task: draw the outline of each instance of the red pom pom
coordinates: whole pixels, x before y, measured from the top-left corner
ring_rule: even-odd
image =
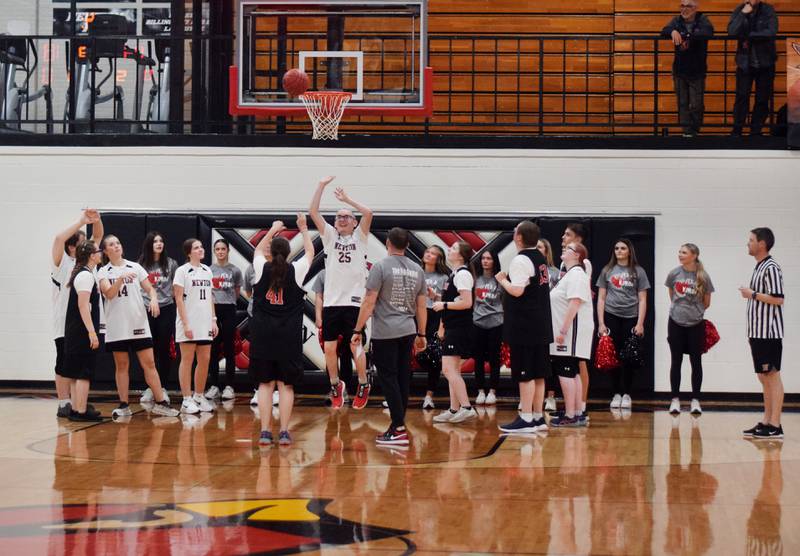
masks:
[[[715,326],[712,322],[708,320],[704,320],[705,332],[705,336],[703,353],[707,352],[715,345],[719,342],[720,336]]]
[[[620,366],[615,347],[610,334],[600,337],[595,354],[595,365],[598,370],[605,371],[611,370]]]

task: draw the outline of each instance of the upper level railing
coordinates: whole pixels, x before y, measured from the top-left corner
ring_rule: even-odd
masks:
[[[660,136],[681,133],[671,73],[674,51],[671,40],[651,35],[585,35],[437,34],[428,36],[429,63],[434,69],[434,117],[427,119],[369,116],[345,117],[340,127],[341,134],[451,134],[485,136],[639,135]],[[240,135],[307,134],[310,128],[307,118],[231,118],[227,112],[227,68],[232,58],[232,36],[187,35],[157,40],[150,36],[80,37],[73,42],[60,36],[0,36],[0,140],[8,134],[201,134],[218,133]],[[720,36],[709,40],[703,134],[727,135],[732,129],[736,74],[736,39]],[[779,128],[776,112],[786,102],[785,42],[778,38],[779,57],[768,123]]]

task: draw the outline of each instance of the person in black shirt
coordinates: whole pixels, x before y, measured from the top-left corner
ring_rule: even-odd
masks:
[[[303,238],[304,256],[290,263],[290,244],[286,238],[277,236],[285,229],[282,221],[275,221],[270,229],[255,248],[253,264],[255,273],[253,292],[253,316],[250,327],[250,358],[249,371],[253,379],[258,385],[258,407],[261,426],[259,445],[266,447],[273,445],[273,438],[271,430],[272,396],[276,385],[279,391],[279,407],[280,419],[279,444],[288,445],[292,443],[289,427],[294,398],[294,386],[302,379],[303,371],[302,349],[303,343],[303,312],[305,293],[302,287],[315,253],[304,214],[298,214],[297,227]]]
[[[101,260],[101,252],[93,241],[82,241],[76,248],[75,254],[76,262],[67,285],[69,293],[65,322],[64,351],[64,363],[62,375],[71,382],[71,412],[68,419],[76,421],[98,421],[103,420],[98,412],[88,410],[87,404],[90,382],[93,379],[96,365],[96,354],[99,347],[100,301],[94,270]]]
[[[705,79],[707,71],[707,39],[713,35],[714,29],[708,17],[698,10],[698,0],[680,0],[680,14],[672,19],[662,30],[662,36],[670,37],[675,47],[675,54],[672,71],[678,106],[679,119],[685,137],[691,137],[698,134],[703,122]]]
[[[510,263],[508,274],[500,271],[495,277],[507,294],[504,298],[504,338],[510,346],[512,376],[520,385],[520,416],[513,422],[499,427],[503,433],[526,433],[548,430],[542,413],[545,393],[545,380],[551,373],[549,344],[553,342],[553,335],[550,302],[549,274],[547,262],[536,248],[540,234],[539,226],[530,221],[522,221],[515,229],[513,239],[519,252]]]
[[[777,56],[775,37],[778,31],[778,18],[773,6],[761,0],[747,0],[733,11],[728,26],[728,34],[738,38],[736,57],[736,92],[734,108],[734,120],[733,135],[741,135],[748,114],[751,89],[755,82],[755,100],[752,113],[751,128],[751,135],[761,135],[762,129],[769,112],[769,102],[772,97]]]

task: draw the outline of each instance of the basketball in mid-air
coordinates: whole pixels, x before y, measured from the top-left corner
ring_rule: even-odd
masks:
[[[294,68],[287,71],[284,75],[282,81],[283,88],[290,96],[295,97],[304,93],[310,86],[310,77],[300,69]]]

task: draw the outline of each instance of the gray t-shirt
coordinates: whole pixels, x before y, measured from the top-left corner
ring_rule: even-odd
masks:
[[[427,296],[427,287],[430,287],[434,291],[437,296],[441,296],[443,289],[449,275],[436,272],[424,272],[426,287],[426,296]],[[426,308],[431,309],[434,302],[430,297],[426,298]]]
[[[247,294],[248,300],[248,304],[247,311],[248,315],[252,317],[253,313],[253,288],[255,280],[255,270],[253,265],[251,262],[246,269],[244,275],[242,289]]]
[[[311,287],[311,291],[317,294],[324,294],[325,270],[321,270],[317,275]]]
[[[549,289],[552,290],[556,286],[559,281],[561,277],[560,269],[554,266],[548,266],[549,284]]]
[[[390,255],[373,265],[369,272],[365,290],[378,292],[372,323],[372,336],[376,339],[393,339],[415,334],[417,330],[415,321],[417,297],[426,295],[425,278],[421,267],[406,257]]]
[[[236,292],[235,288],[241,288],[243,283],[243,278],[241,270],[235,265],[229,263],[224,266],[220,266],[216,264],[211,264],[212,277],[212,296],[215,304],[235,304],[237,300]]]
[[[165,274],[159,265],[154,265],[145,269],[148,274],[148,280],[154,287],[156,291],[159,306],[162,307],[174,303],[173,289],[172,284],[178,265],[175,259],[167,258],[167,270]],[[143,289],[142,295],[145,305],[148,305],[150,301],[149,297]]]
[[[681,265],[672,270],[667,276],[664,285],[673,290],[672,300],[669,314],[671,319],[680,325],[685,327],[697,325],[703,320],[705,309],[702,297],[698,295],[696,287],[697,276],[696,272],[688,272]],[[706,272],[705,293],[711,293],[715,290],[710,277]]]
[[[606,289],[605,310],[613,315],[622,318],[634,318],[638,316],[638,293],[651,287],[646,272],[638,265],[634,274],[629,267],[616,265],[609,271],[602,269],[596,283],[596,287]]]
[[[473,321],[476,326],[483,329],[488,329],[503,325],[502,289],[494,277],[488,277],[483,274],[475,278],[474,293]]]

